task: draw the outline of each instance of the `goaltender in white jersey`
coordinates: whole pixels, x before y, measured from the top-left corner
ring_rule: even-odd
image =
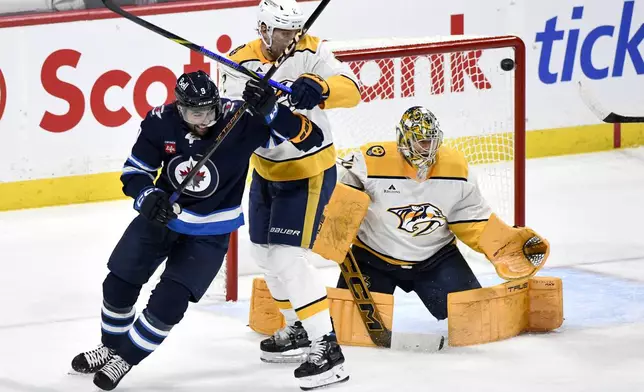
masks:
[[[469,173],[466,159],[461,152],[442,145],[443,133],[434,114],[422,107],[412,107],[404,113],[397,127],[397,142],[381,142],[364,145],[361,150],[341,160],[340,182],[365,192],[370,197],[370,204],[351,249],[371,291],[392,294],[397,286],[408,292],[415,291],[431,313],[439,320],[447,318],[447,293],[476,289],[482,287],[455,244],[457,237],[472,249],[485,254],[495,266],[499,275],[508,280],[531,276],[542,266],[547,256],[547,242],[527,228],[512,228],[506,225],[492,212]],[[340,276],[338,288],[347,288],[345,280]],[[535,251],[528,250],[531,245],[546,244],[546,250],[542,245]]]

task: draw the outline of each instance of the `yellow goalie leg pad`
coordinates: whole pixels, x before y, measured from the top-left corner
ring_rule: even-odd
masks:
[[[549,331],[560,327],[563,322],[563,296],[561,279],[552,277],[539,277],[508,282],[496,286],[448,294],[448,342],[450,346],[465,346],[491,342],[505,339],[515,336],[525,331]]]
[[[282,314],[279,310],[278,303],[272,297],[264,279],[262,278],[255,278],[253,282],[251,300],[250,298],[249,326],[252,330],[261,334],[271,335],[279,329],[285,326],[286,322]]]
[[[550,252],[550,247],[548,241],[529,228],[522,227],[518,228],[511,227],[504,223],[496,214],[492,214],[481,234],[479,245],[481,249],[494,266],[498,275],[502,278],[508,280],[522,279],[532,276],[545,264]]]
[[[330,303],[330,311],[338,341],[342,345],[351,345],[369,347],[376,347],[367,331],[358,309],[349,290],[336,288],[327,288],[327,297]],[[391,330],[393,321],[394,297],[389,294],[370,292],[384,324],[387,329]]]
[[[372,341],[366,329],[350,292],[346,289],[331,288],[327,287],[327,295],[330,311],[339,344],[372,347],[377,347]],[[253,331],[266,335],[271,335],[286,324],[284,317],[279,310],[278,303],[272,298],[264,280],[256,277],[253,282],[249,319],[249,326]],[[386,327],[391,331],[393,320],[393,312],[394,300],[393,295],[380,293],[371,293],[378,310]]]
[[[325,258],[336,262],[340,264],[344,261],[352,242],[357,235],[361,223],[365,216],[371,200],[367,194],[343,184],[339,183],[336,186],[329,202],[325,207],[313,248],[313,251]]]

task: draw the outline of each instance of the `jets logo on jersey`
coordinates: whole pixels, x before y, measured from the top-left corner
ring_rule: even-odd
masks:
[[[198,198],[206,198],[210,196],[217,190],[219,181],[219,174],[215,165],[209,159],[204,166],[200,168],[197,174],[186,188],[184,193],[190,196]],[[194,157],[185,158],[187,157],[180,155],[172,159],[168,164],[168,168],[167,172],[170,180],[176,190],[201,158],[201,154]]]
[[[398,216],[400,222],[397,228],[413,234],[413,236],[426,235],[431,233],[440,227],[446,224],[446,218],[440,209],[429,203],[425,203],[416,205],[414,204],[402,207],[394,207],[386,210]]]

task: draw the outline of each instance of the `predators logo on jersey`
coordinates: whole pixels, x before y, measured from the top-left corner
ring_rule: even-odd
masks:
[[[411,233],[415,236],[426,235],[431,233],[440,227],[445,225],[447,222],[446,218],[440,209],[429,203],[415,204],[402,207],[394,207],[386,210],[397,215],[400,221],[398,229]]]

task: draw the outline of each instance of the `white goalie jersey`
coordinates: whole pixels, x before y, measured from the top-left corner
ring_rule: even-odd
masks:
[[[456,236],[474,250],[479,251],[478,240],[492,212],[476,185],[468,176],[467,162],[461,153],[445,146],[440,147],[434,164],[427,180],[418,183],[415,179],[416,173],[397,150],[396,142],[366,144],[360,151],[350,155],[341,161],[339,181],[347,185],[365,191],[371,199],[367,214],[361,225],[354,245],[364,248],[390,264],[401,265],[412,265],[430,258],[443,247],[454,241]]]
[[[333,166],[336,160],[336,152],[333,142],[330,123],[323,109],[354,107],[360,100],[360,91],[358,81],[348,65],[337,60],[325,42],[316,37],[305,35],[297,44],[295,53],[280,66],[272,79],[289,86],[304,73],[313,73],[323,78],[329,86],[329,96],[321,105],[310,110],[297,110],[297,112],[305,116],[318,125],[324,133],[324,140],[322,145],[305,152],[297,149],[292,143],[276,134],[266,146],[257,149],[251,160],[253,166],[260,176],[266,179],[276,181],[288,181],[312,177]],[[230,59],[247,68],[257,72],[265,73],[274,65],[263,56],[261,49],[261,41],[258,39],[235,49],[229,55]],[[232,99],[239,99],[249,78],[224,66],[220,75],[219,86],[221,94]],[[284,102],[285,97],[278,102]]]

